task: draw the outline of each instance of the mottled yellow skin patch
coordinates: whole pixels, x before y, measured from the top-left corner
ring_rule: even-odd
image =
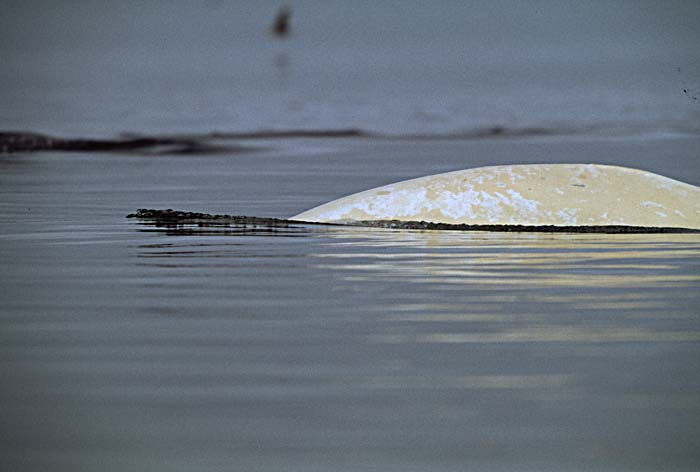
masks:
[[[483,167],[440,174],[404,181],[351,195],[322,205],[292,217],[296,220],[314,222],[343,222],[368,220],[389,220],[422,221],[452,224],[474,224],[585,226],[617,225],[700,229],[700,188],[652,173],[623,167],[589,164],[542,164]]]

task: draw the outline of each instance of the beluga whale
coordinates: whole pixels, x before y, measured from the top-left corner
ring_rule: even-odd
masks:
[[[700,231],[700,187],[642,170],[599,164],[535,164],[531,165],[503,165],[467,169],[427,176],[399,182],[364,191],[326,203],[293,216],[291,220],[316,223],[357,224],[379,226],[381,222],[421,222],[429,225],[464,226],[470,229],[507,227],[581,231],[611,228],[659,229]]]

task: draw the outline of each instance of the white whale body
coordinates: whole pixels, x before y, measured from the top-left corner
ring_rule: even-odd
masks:
[[[357,221],[400,220],[452,224],[480,225],[571,226],[631,226],[700,229],[700,188],[695,186],[645,171],[623,167],[591,164],[540,164],[536,165],[510,165],[475,168],[422,177],[375,188],[332,201],[296,215],[291,219],[308,222],[345,223]]]

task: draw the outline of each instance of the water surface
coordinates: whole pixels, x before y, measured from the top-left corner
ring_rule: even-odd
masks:
[[[700,460],[697,443],[700,433],[700,240],[698,235],[606,235],[405,231],[309,226],[274,228],[200,226],[161,227],[124,218],[138,206],[283,217],[350,192],[409,177],[488,163],[553,161],[631,163],[694,183],[700,181],[694,140],[662,139],[648,141],[626,140],[452,141],[284,140],[258,152],[211,156],[148,156],[109,154],[40,154],[4,156],[0,161],[0,366],[3,381],[0,390],[0,462],[6,470],[366,470],[696,470]]]

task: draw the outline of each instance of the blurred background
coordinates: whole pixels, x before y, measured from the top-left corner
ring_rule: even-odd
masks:
[[[0,18],[0,129],[40,131],[72,136],[103,136],[126,132],[189,132],[351,128],[387,134],[456,134],[494,127],[522,129],[539,128],[554,132],[655,133],[700,133],[700,3],[694,0],[577,2],[573,1],[381,1],[299,0],[286,3],[291,11],[289,36],[282,39],[271,34],[271,25],[282,4],[277,1],[202,1],[124,0],[117,2],[82,0],[67,2],[5,0]]]

